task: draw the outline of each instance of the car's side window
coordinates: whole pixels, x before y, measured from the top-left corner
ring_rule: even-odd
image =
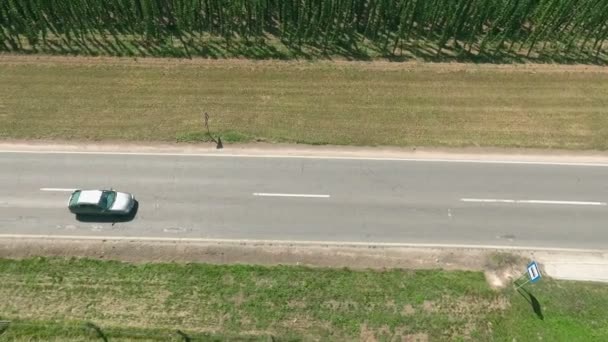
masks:
[[[79,206],[83,211],[90,212],[96,212],[101,210],[98,207],[98,206],[90,204],[82,204]]]

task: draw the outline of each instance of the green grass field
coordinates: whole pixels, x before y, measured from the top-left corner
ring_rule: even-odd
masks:
[[[12,321],[0,336],[0,341],[74,341],[89,340],[102,335],[110,341],[152,341],[183,340],[177,330],[196,340],[299,340],[460,341],[470,339],[478,341],[600,341],[608,339],[608,286],[602,284],[555,281],[546,278],[527,288],[536,301],[536,309],[530,304],[531,296],[519,294],[511,288],[491,290],[480,272],[417,271],[353,271],[345,269],[322,269],[283,266],[271,267],[237,265],[221,266],[198,264],[131,264],[105,261],[50,259],[37,258],[22,260],[0,260],[0,320]]]
[[[211,114],[211,130],[220,133],[224,141],[241,142],[258,141],[348,145],[432,146],[482,146],[587,149],[607,150],[608,143],[608,70],[597,67],[567,66],[500,66],[451,64],[291,62],[257,62],[237,60],[211,61],[201,60],[105,59],[33,57],[4,55],[0,60],[0,139],[30,139],[142,141],[206,141],[201,118],[204,111]]]

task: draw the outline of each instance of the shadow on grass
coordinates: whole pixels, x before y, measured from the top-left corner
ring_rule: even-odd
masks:
[[[7,331],[10,325],[10,321],[0,321],[0,335],[1,335],[6,331]]]
[[[77,214],[76,219],[81,222],[107,223],[119,223],[128,222],[132,221],[135,217],[138,211],[139,205],[139,201],[135,200],[134,206],[130,213],[126,215],[104,215],[92,214],[94,215],[88,214]]]
[[[392,36],[377,36],[373,41],[360,34],[328,41],[322,38],[304,40],[275,32],[267,32],[263,35],[244,37],[227,37],[193,34],[182,32],[175,36],[169,34],[152,37],[141,35],[101,31],[94,34],[84,35],[77,40],[73,39],[69,40],[60,35],[50,36],[32,46],[20,36],[10,38],[20,40],[22,44],[0,44],[0,51],[29,54],[38,53],[45,53],[57,55],[107,55],[114,56],[187,58],[200,57],[213,59],[240,58],[259,60],[273,59],[286,60],[344,59],[355,61],[370,61],[376,59],[384,59],[395,62],[418,60],[429,62],[462,62],[484,64],[523,63],[549,63],[570,64],[581,63],[585,64],[608,65],[608,55],[604,47],[582,49],[577,46],[558,45],[554,48],[545,49],[543,43],[530,50],[518,41],[509,45],[487,44],[482,48],[478,42],[467,45],[452,41],[439,47],[438,42],[441,37],[411,38],[394,44]]]
[[[107,337],[101,329],[101,328],[94,324],[90,322],[86,322],[88,323],[85,323],[85,328],[90,331],[94,333],[98,339],[100,339],[105,342],[108,342],[108,338]]]
[[[180,330],[178,330],[176,331],[179,336],[182,337],[183,341],[186,342],[190,342],[191,340],[191,338],[185,333]]]
[[[542,312],[542,308],[540,303],[536,297],[531,293],[530,292],[523,288],[518,288],[517,291],[531,306],[533,310],[536,315],[540,320],[544,320],[544,316]]]

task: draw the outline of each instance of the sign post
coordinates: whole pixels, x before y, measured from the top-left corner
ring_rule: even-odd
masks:
[[[532,262],[528,264],[526,271],[521,277],[514,281],[514,283],[516,286],[516,290],[520,288],[529,283],[535,283],[539,281],[542,277],[540,270],[537,263],[533,260]],[[522,284],[517,284],[518,281],[525,277],[526,281]]]
[[[209,116],[207,112],[205,112],[203,116],[204,122],[204,126],[206,127],[208,135],[212,141],[216,143],[216,148],[218,149],[222,149],[223,147],[222,140],[221,142],[221,138],[219,135],[217,140],[211,135],[208,124],[209,118]]]

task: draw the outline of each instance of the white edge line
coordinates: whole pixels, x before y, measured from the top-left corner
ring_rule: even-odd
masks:
[[[496,250],[545,251],[579,252],[592,253],[606,253],[608,249],[585,249],[550,247],[495,245],[452,244],[410,243],[395,243],[373,242],[347,241],[341,242],[337,241],[279,240],[241,239],[186,238],[146,237],[112,236],[88,236],[66,235],[11,234],[0,234],[0,239],[31,239],[74,240],[109,241],[139,241],[162,242],[207,243],[221,244],[260,245],[275,245],[282,246],[289,245],[350,247],[360,247],[427,248],[446,248],[469,249]]]
[[[608,203],[604,202],[578,201],[568,201],[546,200],[524,200],[502,199],[488,199],[466,198],[461,198],[460,201],[463,202],[491,203],[503,203],[526,204],[544,204],[567,205],[577,205],[600,206],[604,206],[608,205]]]
[[[66,192],[72,192],[78,189],[61,188],[40,188],[40,191],[49,191]]]
[[[570,162],[553,162],[531,161],[503,160],[452,159],[430,158],[402,158],[380,157],[329,156],[294,155],[252,154],[227,154],[205,153],[165,153],[143,152],[115,152],[93,151],[44,151],[0,150],[0,153],[47,154],[104,155],[150,156],[206,157],[241,158],[272,158],[295,159],[343,160],[393,161],[414,162],[435,162],[458,163],[500,164],[544,165],[565,166],[608,167],[608,163]]]
[[[253,196],[266,197],[293,197],[314,198],[329,198],[330,196],[331,195],[319,194],[297,194],[277,193],[253,193]]]

